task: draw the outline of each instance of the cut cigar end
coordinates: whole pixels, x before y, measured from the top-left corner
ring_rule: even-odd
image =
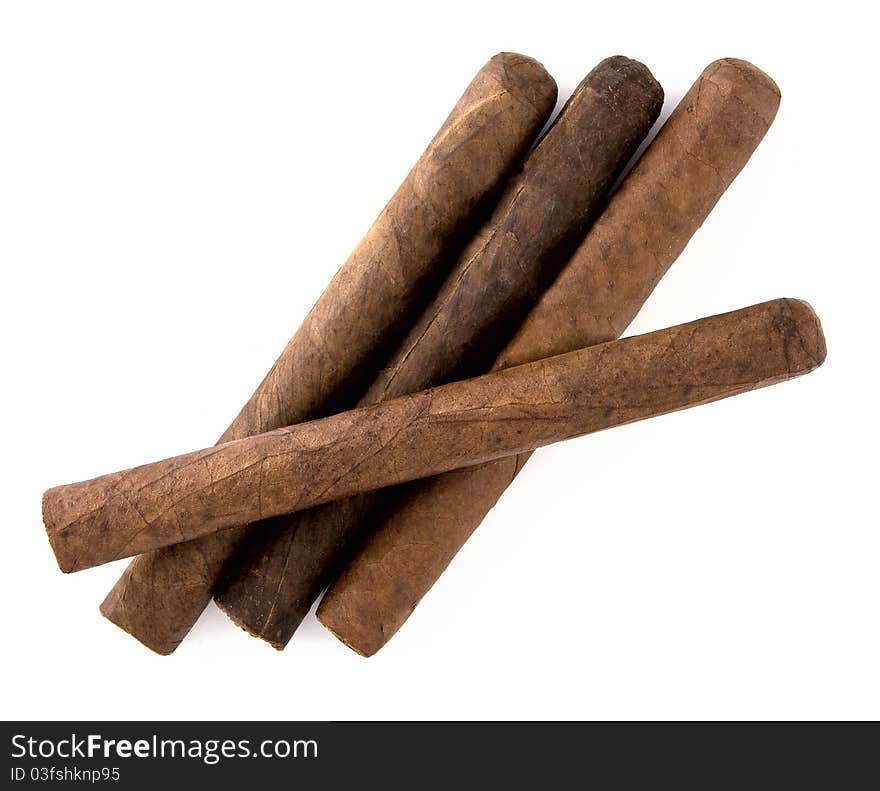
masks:
[[[268,644],[278,651],[283,651],[288,643],[274,640],[254,628],[239,616],[236,610],[227,606],[222,597],[215,596],[213,600],[218,609],[236,626],[252,637],[260,640]]]
[[[180,644],[180,640],[172,644],[164,642],[151,641],[148,633],[134,628],[129,624],[124,616],[124,609],[117,607],[113,590],[99,607],[99,611],[102,616],[150,650],[162,656],[167,656],[172,654]]]
[[[335,629],[333,623],[333,614],[323,609],[323,603],[318,608],[316,614],[316,618],[322,626],[330,632],[333,636],[347,647],[359,655],[365,658],[371,657],[381,648],[384,643],[380,643],[376,645],[359,644],[353,640],[352,636],[346,636]]]

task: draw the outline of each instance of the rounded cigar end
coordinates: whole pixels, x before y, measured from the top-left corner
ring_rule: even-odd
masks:
[[[659,115],[664,99],[664,93],[663,88],[647,66],[639,61],[622,55],[614,55],[602,60],[591,73],[591,77],[604,77],[610,82],[624,80],[627,85],[634,85],[642,90],[656,111],[655,115]]]
[[[790,371],[807,373],[824,364],[827,354],[827,347],[821,322],[811,305],[803,300],[790,298],[782,299],[784,320],[783,330],[786,334]]]
[[[750,62],[736,58],[727,57],[715,61],[708,65],[701,75],[701,79],[710,81],[723,91],[734,95],[746,105],[751,108],[768,128],[771,124],[778,110],[781,98],[781,92],[777,84],[770,76]]]
[[[597,98],[604,102],[615,118],[619,134],[628,129],[625,161],[619,163],[620,168],[629,159],[659,116],[664,102],[664,89],[643,63],[622,55],[614,55],[603,60],[593,69],[574,91],[570,103],[581,92],[587,90],[595,93]]]
[[[486,67],[505,88],[509,93],[520,98],[534,109],[537,115],[545,117],[553,110],[557,99],[558,88],[554,79],[540,62],[528,56],[511,52],[501,52],[492,57]]]

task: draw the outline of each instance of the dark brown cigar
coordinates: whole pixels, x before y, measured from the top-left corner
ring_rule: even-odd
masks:
[[[522,157],[556,105],[556,84],[539,63],[522,55],[503,53],[492,58],[473,80],[438,133],[357,248],[332,281],[252,398],[220,440],[236,439],[332,413],[353,405],[371,383],[377,367],[387,360],[452,265],[477,208],[493,195]],[[210,600],[209,589],[237,536],[232,531],[211,548],[206,544],[177,547],[133,560],[100,608],[104,615],[152,649],[164,655],[174,650]]]
[[[670,117],[588,234],[587,238],[496,363],[501,368],[607,341],[622,334],[655,286],[752,154],[773,120],[779,104],[779,91],[772,79],[752,65],[741,60],[723,59],[709,65]],[[394,635],[526,462],[524,455],[401,487],[366,544],[325,596],[317,617],[344,642],[361,654],[372,655]]]
[[[778,300],[640,336],[594,346],[255,436],[83,482],[50,489],[43,498],[44,523],[57,559],[63,571],[74,571],[240,524],[307,508],[320,503],[528,451],[547,444],[738,394],[807,373],[822,363],[826,351],[819,321],[808,304],[797,300]]]
[[[663,91],[644,65],[622,57],[612,57],[599,64],[578,86],[548,133],[526,160],[522,173],[512,180],[495,212],[460,260],[448,282],[360,404],[368,404],[487,371],[540,294],[570,255],[573,245],[582,240],[588,220],[655,121],[662,105]],[[229,563],[214,592],[218,606],[247,631],[282,649],[348,555],[377,500],[375,493],[276,520],[270,529],[252,530]]]

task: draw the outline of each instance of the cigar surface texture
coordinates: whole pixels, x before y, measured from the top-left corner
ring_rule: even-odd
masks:
[[[522,55],[503,53],[492,58],[476,76],[435,137],[363,239],[324,292],[267,376],[220,441],[234,440],[350,408],[371,383],[377,366],[384,365],[455,260],[450,251],[461,246],[476,208],[493,195],[519,161],[551,113],[556,99],[556,84],[539,63]],[[207,588],[237,536],[229,530],[217,552],[206,545],[177,547],[134,560],[100,607],[104,615],[155,651],[165,654],[172,652],[210,600]]]
[[[773,79],[748,62],[728,58],[711,63],[684,97],[589,232],[586,239],[496,362],[499,369],[607,341],[620,336],[652,291],[754,151],[774,119],[781,98]],[[527,456],[501,460],[400,487],[370,537],[325,596],[318,610],[318,619],[352,649],[371,656],[395,634],[527,461]]]
[[[75,484],[49,489],[42,500],[45,525],[55,555],[63,571],[74,571],[240,524],[295,511],[344,497],[534,449],[550,443],[727,397],[807,373],[823,362],[826,348],[818,320],[807,303],[782,299],[636,337],[606,343],[424,391]]]
[[[580,83],[545,136],[524,163],[523,169],[508,185],[496,209],[459,260],[446,284],[360,403],[370,404],[487,371],[530,309],[567,260],[614,181],[658,117],[662,104],[663,91],[644,64],[618,56],[605,59]],[[275,520],[270,530],[255,526],[236,550],[213,593],[219,607],[246,630],[280,648],[288,642],[318,596],[335,575],[368,518],[377,495],[370,494]]]

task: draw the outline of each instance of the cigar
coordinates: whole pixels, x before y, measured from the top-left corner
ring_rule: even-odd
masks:
[[[779,105],[780,93],[772,79],[745,60],[725,59],[711,63],[684,97],[589,232],[586,239],[499,358],[498,369],[618,338],[757,147],[773,120]],[[527,461],[524,455],[400,487],[362,548],[325,595],[317,613],[319,620],[347,645],[363,655],[372,655],[395,634]]]
[[[568,258],[613,183],[655,121],[662,106],[663,91],[644,64],[622,57],[610,57],[598,65],[577,87],[547,134],[526,160],[522,171],[506,188],[499,205],[459,261],[446,284],[360,403],[366,405],[486,372],[532,306]],[[227,564],[214,591],[215,602],[238,626],[282,649],[357,542],[378,495],[372,493],[279,519],[249,532]]]
[[[825,345],[819,321],[807,302],[781,299],[636,337],[602,344],[439,387],[93,479],[48,490],[42,501],[47,535],[62,571],[72,572],[233,526],[312,507],[332,500],[532,450],[551,443],[731,396],[808,373],[824,361]]]
[[[539,63],[519,54],[503,53],[492,58],[475,77],[431,143],[306,318],[274,366],[220,441],[234,440],[350,408],[370,385],[377,369],[386,362],[452,266],[482,206],[494,198],[551,113],[556,101],[556,84]],[[133,560],[100,607],[105,616],[159,654],[172,652],[211,599],[203,581],[215,579],[223,559],[238,537],[229,530],[215,552],[203,546],[179,547]]]

